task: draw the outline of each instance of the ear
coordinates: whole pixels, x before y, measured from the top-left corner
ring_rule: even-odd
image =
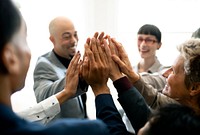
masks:
[[[194,83],[191,90],[190,89],[190,94],[191,96],[200,95],[200,83]]]
[[[54,44],[55,42],[55,40],[53,36],[51,35],[49,38],[52,43]]]
[[[162,42],[160,42],[159,44],[158,42],[157,50],[159,50],[162,44]]]
[[[4,48],[2,52],[2,60],[5,66],[5,67],[7,70],[9,74],[14,74],[19,72],[19,60],[16,53],[16,49],[14,45],[8,43]]]

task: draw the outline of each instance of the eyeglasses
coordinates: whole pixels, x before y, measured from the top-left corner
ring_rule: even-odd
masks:
[[[138,38],[138,42],[140,45],[143,41],[147,44],[154,44],[154,43],[159,41],[151,39],[147,38],[145,39],[141,38]]]

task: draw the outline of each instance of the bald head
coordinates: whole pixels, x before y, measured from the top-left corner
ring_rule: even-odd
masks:
[[[55,18],[50,22],[49,27],[50,36],[49,38],[50,40],[53,44],[54,48],[54,52],[58,55],[62,57],[67,59],[71,59],[74,54],[76,53],[76,49],[78,41],[78,37],[77,32],[72,21],[68,18],[61,16]]]
[[[74,26],[73,22],[68,18],[63,16],[60,16],[55,18],[50,22],[49,27],[49,31],[50,35],[54,36],[56,35],[58,31],[60,31],[64,28],[71,29],[75,29]]]

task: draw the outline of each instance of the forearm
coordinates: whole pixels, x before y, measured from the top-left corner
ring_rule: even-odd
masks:
[[[150,113],[150,108],[149,110],[148,106],[140,93],[132,86],[130,81],[125,77],[124,77],[117,80],[114,82],[113,82],[116,89],[117,89],[119,97],[119,99],[118,99],[120,103],[127,115],[130,121],[136,132],[145,124],[147,120]]]
[[[23,118],[32,122],[39,122],[43,124],[46,124],[50,122],[60,111],[60,105],[56,97],[54,95],[50,97],[37,104],[26,109],[22,111],[18,112],[16,112],[19,116]]]
[[[107,125],[109,130],[112,135],[125,135],[130,134],[127,131],[125,126],[121,118],[121,116],[118,111],[115,105],[111,95],[109,94],[100,94],[96,97],[95,101],[96,109],[96,116],[97,118],[102,120]]]
[[[110,94],[110,92],[109,87],[105,84],[106,85],[94,86],[95,85],[91,86],[94,94],[95,96],[95,97],[102,94]]]
[[[133,84],[140,79],[140,75],[134,71],[132,70],[131,69],[127,75],[128,78],[131,83]]]
[[[39,102],[51,96],[56,94],[64,89],[65,83],[65,78],[60,79],[56,80],[51,80],[43,78],[44,79],[36,80],[34,83],[34,89],[37,100]]]
[[[144,98],[148,105],[152,107],[155,102],[156,102],[158,93],[157,89],[154,88],[150,85],[145,82],[144,82],[142,78],[141,78],[133,84],[133,85],[141,94]]]
[[[65,101],[66,101],[72,97],[73,96],[69,93],[67,93],[65,89],[59,92],[55,95],[60,104],[61,104]]]

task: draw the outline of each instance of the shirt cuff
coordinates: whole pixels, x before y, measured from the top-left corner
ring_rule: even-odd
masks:
[[[23,118],[32,122],[39,122],[46,125],[46,124],[54,118],[60,111],[60,105],[55,95],[52,96],[30,107],[22,111],[18,112],[16,112],[19,116]]]
[[[50,96],[52,97],[47,98],[47,99],[42,101],[41,104],[44,110],[45,115],[46,114],[48,120],[48,117],[55,117],[60,111],[60,105],[58,100],[55,95]]]
[[[131,82],[130,82],[126,76],[123,77],[113,82],[114,86],[117,90],[118,94],[120,94],[130,89],[132,86]]]

